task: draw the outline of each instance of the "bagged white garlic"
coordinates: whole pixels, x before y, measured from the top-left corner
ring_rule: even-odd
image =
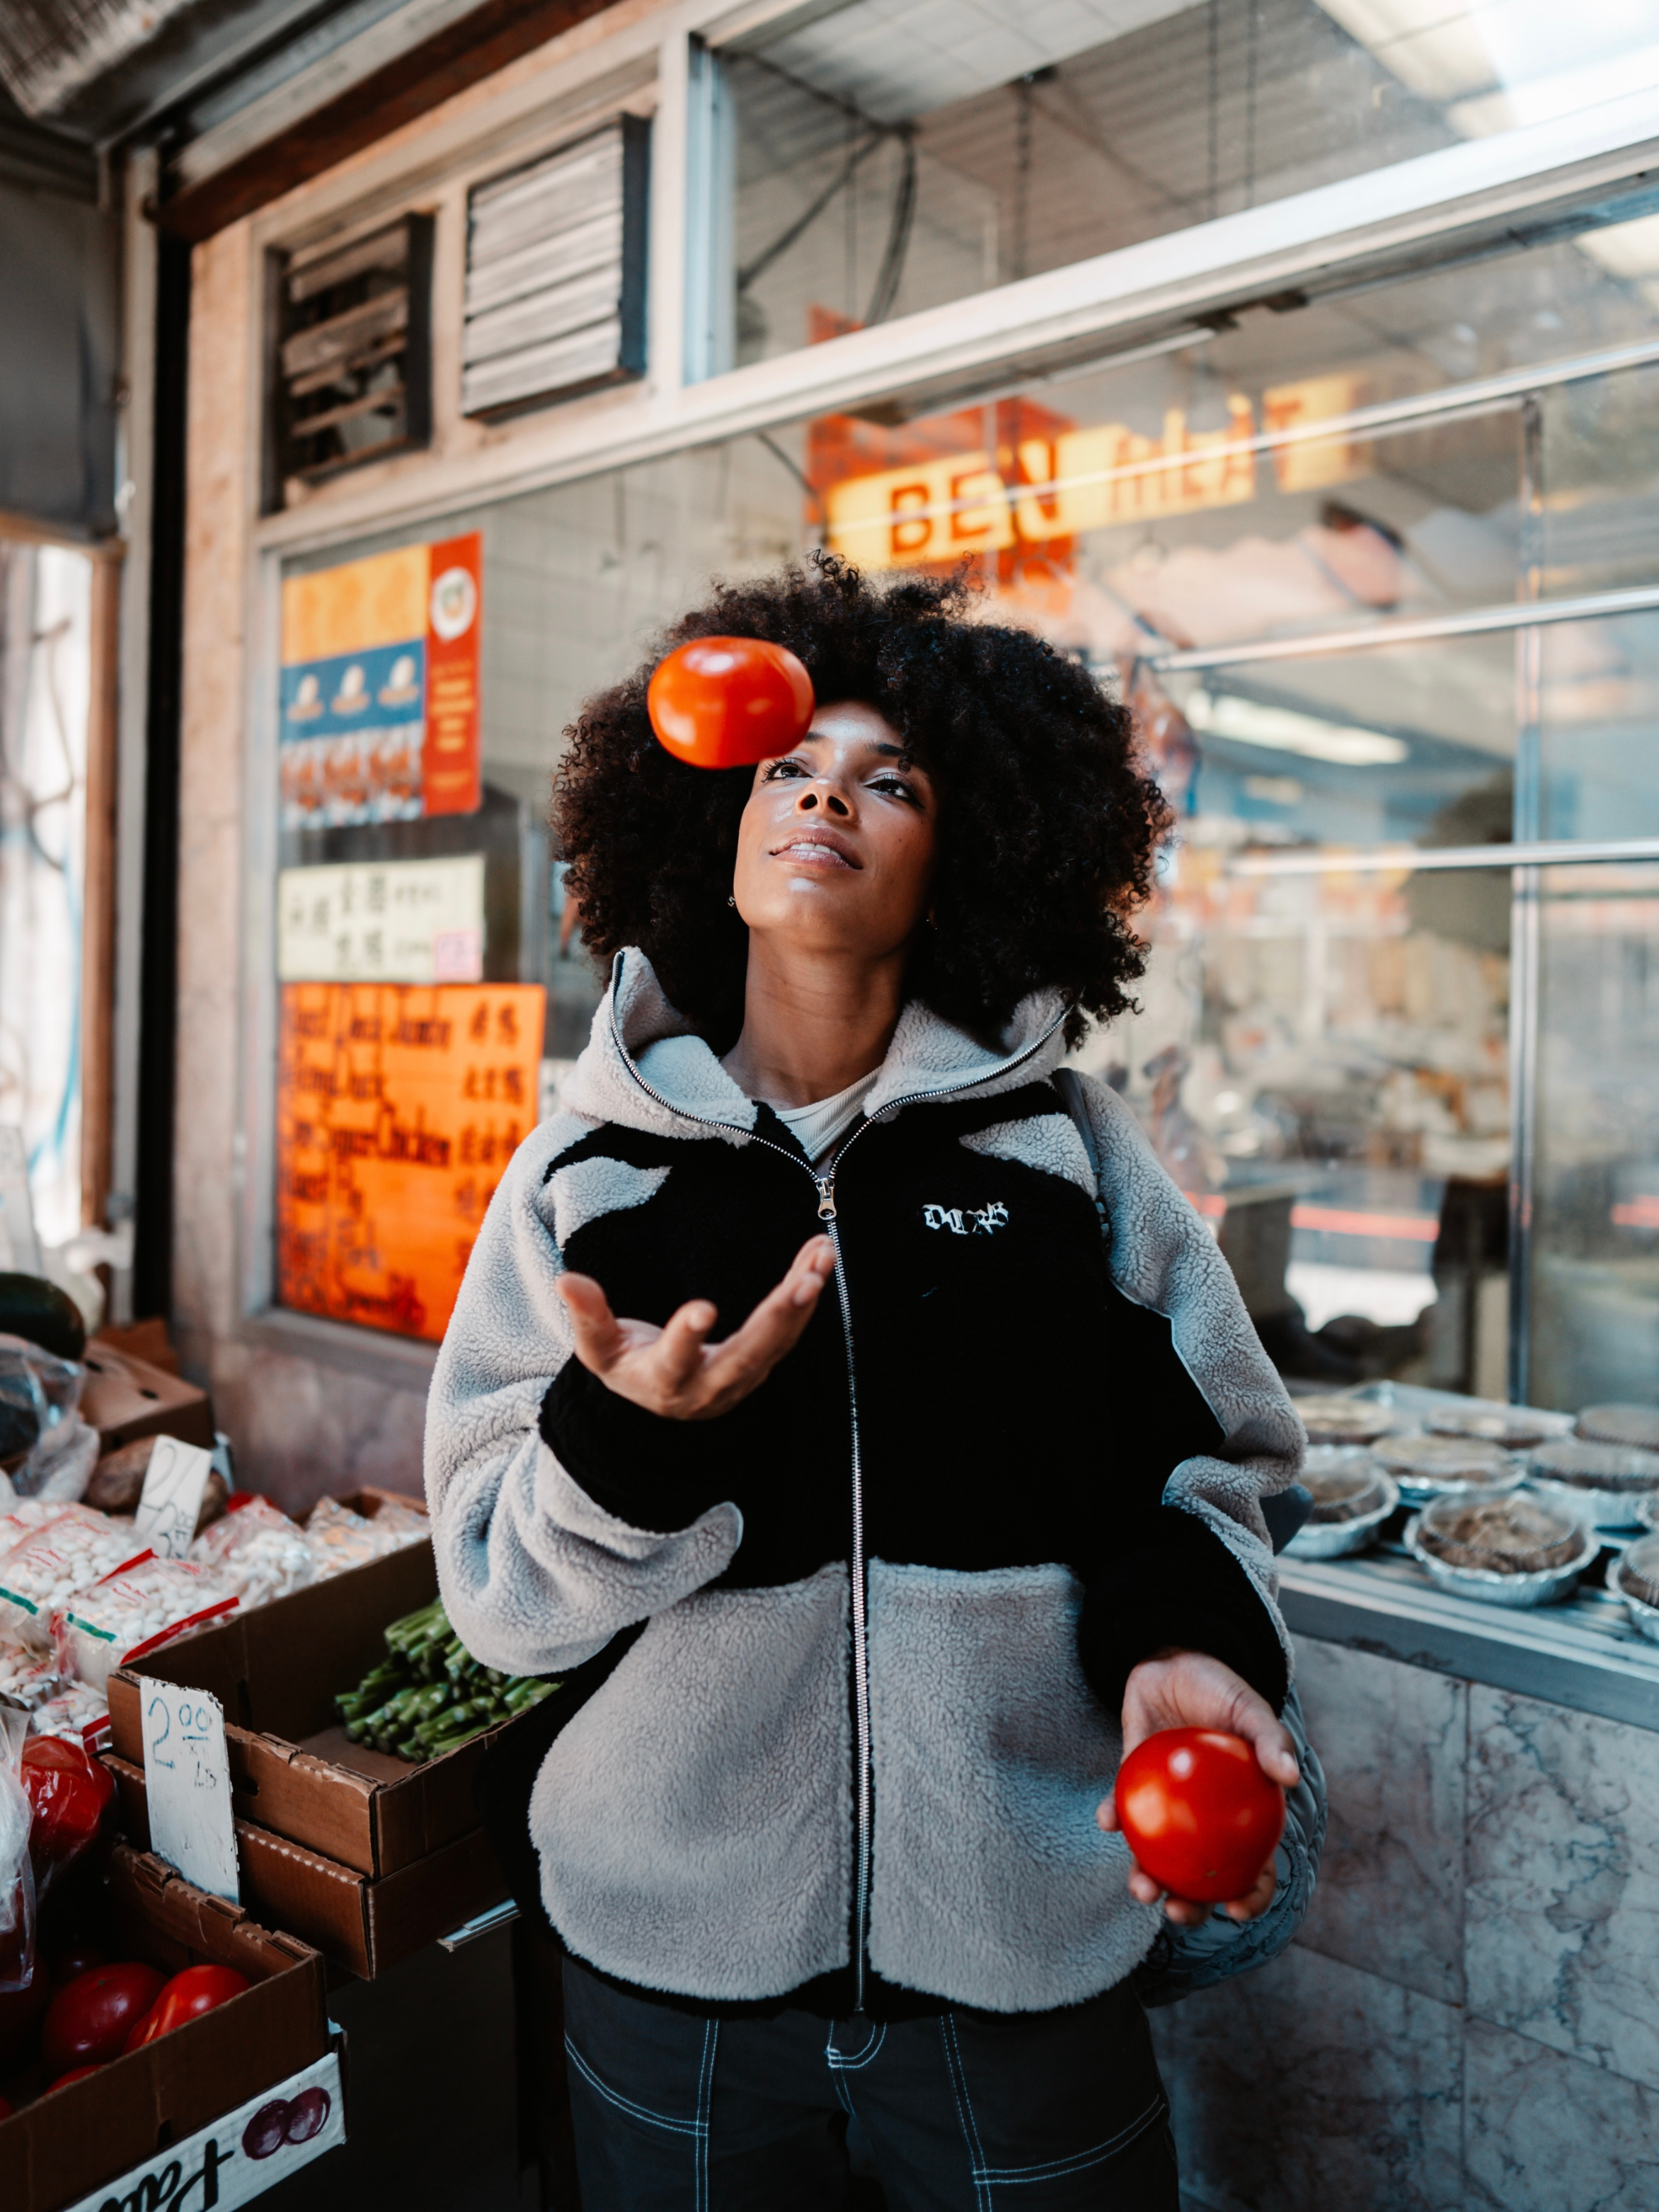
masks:
[[[0,1634],[44,1652],[50,1644],[52,1615],[75,1596],[146,1550],[130,1522],[117,1521],[89,1508],[73,1506],[61,1510],[13,1547],[0,1562]]]
[[[308,1584],[317,1575],[317,1561],[301,1528],[262,1498],[257,1497],[204,1529],[191,1546],[190,1560],[207,1571],[223,1590],[237,1594],[244,1608],[269,1602]]]
[[[77,1596],[52,1620],[52,1638],[60,1671],[103,1691],[111,1669],[235,1608],[240,1601],[198,1568],[187,1564],[152,1559],[113,1576]]]

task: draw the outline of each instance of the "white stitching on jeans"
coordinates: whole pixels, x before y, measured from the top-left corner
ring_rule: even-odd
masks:
[[[1016,2185],[1062,2178],[1105,2160],[1128,2145],[1164,2115],[1169,2107],[1161,2093],[1135,2120],[1123,2127],[1115,2136],[1086,2151],[1066,2158],[1026,2166],[1001,2169],[976,2166],[974,2179],[987,2185]]]
[[[705,2034],[698,2091],[698,2127],[696,2148],[696,2188],[697,2212],[709,2212],[709,2146],[714,2063],[718,2040],[718,2021],[711,2017],[705,2022]]]
[[[567,2034],[564,2045],[569,2057],[585,2078],[596,2091],[620,2110],[650,2124],[676,2132],[696,2136],[707,2134],[706,2122],[688,2121],[658,2113],[619,2095],[594,2071]]]
[[[994,2212],[989,2185],[984,2178],[984,2156],[972,2112],[956,2036],[953,2015],[947,2011],[939,2016],[939,2025],[947,2069],[960,2123],[969,2154],[970,2174],[974,2188],[976,2212]]]
[[[842,2053],[836,2047],[833,2040],[834,2027],[832,2022],[830,2041],[826,2043],[825,2057],[832,2069],[857,2070],[871,2063],[882,2050],[887,2030],[887,2022],[881,2022],[877,2025],[872,2036],[862,2051],[854,2057]]]

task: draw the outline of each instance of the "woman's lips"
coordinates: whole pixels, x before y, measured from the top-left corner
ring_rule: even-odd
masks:
[[[858,869],[862,866],[838,841],[832,842],[827,836],[797,837],[773,849],[773,857],[787,858],[799,865],[829,867]]]

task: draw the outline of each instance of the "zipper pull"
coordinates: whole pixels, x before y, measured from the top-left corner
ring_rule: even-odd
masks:
[[[836,1208],[834,1194],[834,1175],[814,1178],[819,1196],[818,1216],[822,1220],[831,1221],[836,1219]]]

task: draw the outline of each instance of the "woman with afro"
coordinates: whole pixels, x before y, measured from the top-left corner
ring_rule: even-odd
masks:
[[[872,2168],[892,2212],[1176,2207],[1168,2110],[1132,1977],[1169,1923],[1190,1928],[1206,1908],[1161,1895],[1114,1832],[1111,1783],[1123,1752],[1162,1727],[1216,1726],[1245,1736],[1275,1783],[1297,1782],[1261,1499],[1293,1480],[1301,1431],[1214,1243],[1113,1093],[1062,1068],[1087,1023],[1121,1013],[1144,957],[1131,919],[1149,892],[1165,807],[1136,760],[1129,719],[1084,669],[1024,631],[977,619],[961,583],[907,576],[880,587],[823,556],[768,580],[722,587],[661,641],[736,633],[777,641],[805,663],[820,705],[803,741],[751,771],[690,769],[653,740],[646,665],[583,708],[556,781],[553,823],[590,948],[610,963],[611,985],[556,1113],[519,1150],[478,1237],[433,1382],[426,1462],[444,1599],[467,1648],[488,1664],[560,1680],[485,1786],[518,1894],[561,1943],[570,2084],[584,2212],[785,2212],[848,2205]],[[1246,1922],[1273,1896],[1273,1865],[1225,1912]]]

